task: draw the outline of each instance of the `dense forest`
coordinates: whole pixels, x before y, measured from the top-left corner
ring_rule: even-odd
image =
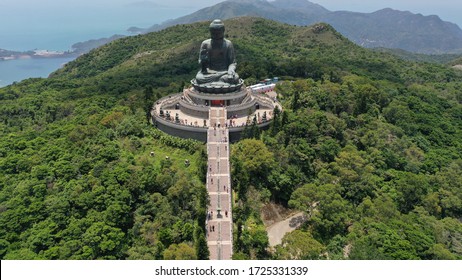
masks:
[[[239,74],[250,84],[268,77],[279,76],[283,81],[276,86],[284,111],[274,111],[274,121],[267,131],[249,130],[244,139],[231,146],[232,179],[234,191],[235,259],[462,259],[462,72],[440,64],[406,61],[391,54],[364,49],[350,42],[327,24],[298,27],[255,18],[238,18],[225,21],[227,35],[236,47]],[[171,137],[153,128],[147,117],[153,101],[165,95],[183,90],[198,69],[197,61],[200,42],[208,36],[208,22],[187,25],[178,25],[162,31],[119,39],[80,57],[46,79],[31,79],[0,89],[0,259],[208,259],[203,229],[207,200],[205,185],[206,153],[204,143]],[[262,206],[270,202],[306,212],[307,220],[300,228],[286,235],[280,245],[269,249],[267,235],[260,215]]]

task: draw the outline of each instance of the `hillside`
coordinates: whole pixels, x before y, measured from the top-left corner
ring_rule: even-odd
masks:
[[[72,53],[80,55],[86,53],[95,48],[99,47],[103,45],[111,42],[118,39],[125,37],[124,35],[114,35],[108,38],[103,38],[85,41],[76,43],[71,46],[72,52]]]
[[[235,44],[238,63],[237,73],[249,83],[268,77],[277,76],[285,80],[276,87],[285,112],[274,111],[274,122],[268,131],[251,130],[246,139],[231,146],[232,176],[236,202],[233,209],[235,226],[234,259],[462,259],[462,72],[443,65],[405,61],[385,53],[379,54],[352,43],[327,24],[299,27],[258,18],[243,17],[225,21],[227,37]],[[197,59],[200,42],[208,36],[208,21],[187,25],[179,25],[157,32],[119,39],[80,57],[46,79],[31,79],[0,89],[0,258],[5,259],[204,259],[204,224],[206,200],[205,179],[206,157],[203,143],[173,138],[163,134],[147,123],[146,114],[155,100],[167,94],[180,91],[198,71]],[[268,239],[260,215],[261,208],[270,201],[304,212],[310,217],[301,229],[294,231],[283,239],[283,245],[268,251]],[[185,166],[184,159],[191,160],[191,166]]]
[[[460,57],[456,59],[450,62],[449,61],[449,65],[450,65],[459,70],[462,70],[462,57]]]
[[[443,64],[447,64],[453,61],[461,56],[460,54],[424,54],[414,53],[398,49],[375,48],[374,48],[373,50],[378,52],[382,52],[392,54],[397,57],[405,60],[423,62],[438,63]]]
[[[305,0],[292,0],[288,1],[282,0],[271,1],[259,0],[228,0],[207,8],[201,9],[191,14],[150,27],[145,32],[157,31],[173,25],[190,23],[218,18],[225,19],[242,16],[258,16],[290,24],[302,26],[310,25],[319,22],[326,22],[352,41],[362,46],[370,48],[380,47],[401,49],[412,52],[431,54],[452,53],[462,53],[462,30],[455,24],[443,21],[437,16],[425,16],[408,12],[399,11],[388,8],[371,13],[362,13],[343,11],[330,11],[318,5]],[[135,28],[136,32],[140,32],[140,28]]]

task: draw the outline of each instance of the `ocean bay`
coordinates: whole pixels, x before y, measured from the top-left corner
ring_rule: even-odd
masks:
[[[182,8],[151,4],[143,2],[137,3],[114,3],[110,5],[94,3],[90,10],[86,5],[72,4],[64,4],[46,5],[29,3],[29,5],[21,6],[5,3],[0,3],[0,49],[15,51],[47,50],[52,51],[70,51],[73,44],[90,40],[110,37],[116,34],[125,35],[130,35],[126,30],[132,26],[143,27],[148,27],[154,24],[192,12],[194,7]],[[65,57],[0,60],[0,88],[28,78],[45,77],[76,57]]]
[[[13,83],[14,82],[18,82],[24,79],[31,78],[48,77],[48,75],[60,68],[66,63],[76,58],[74,57],[54,57],[52,58],[37,58],[19,59],[0,61],[0,87],[3,87]]]

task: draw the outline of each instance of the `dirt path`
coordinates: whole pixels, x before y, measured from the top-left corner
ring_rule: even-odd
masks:
[[[267,232],[270,246],[273,247],[281,243],[282,239],[286,233],[290,232],[294,230],[303,223],[305,219],[303,213],[304,212],[297,212],[284,220],[277,222],[273,224],[267,228]]]

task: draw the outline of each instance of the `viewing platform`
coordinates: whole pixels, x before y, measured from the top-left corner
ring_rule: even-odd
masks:
[[[205,142],[207,141],[207,131],[211,126],[209,112],[211,108],[226,108],[226,117],[223,124],[229,131],[230,142],[234,142],[239,140],[242,132],[245,128],[246,124],[250,126],[255,116],[259,128],[264,129],[270,125],[274,108],[277,107],[282,108],[276,97],[276,93],[256,93],[248,88],[244,88],[236,92],[224,94],[215,94],[199,92],[192,87],[178,93],[169,95],[157,101],[153,106],[151,112],[152,122],[156,127],[165,132],[172,135],[183,138],[190,138]]]

